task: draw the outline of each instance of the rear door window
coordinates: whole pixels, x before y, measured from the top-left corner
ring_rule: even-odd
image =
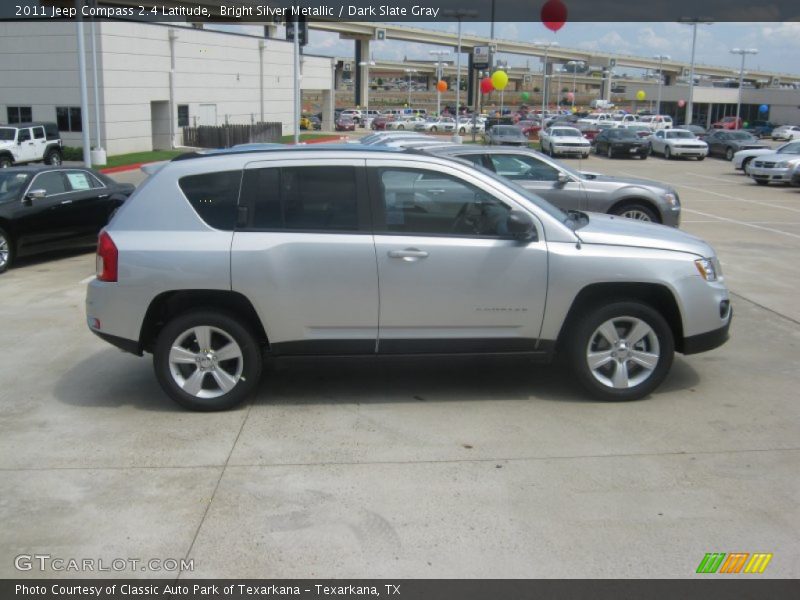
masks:
[[[183,177],[179,181],[179,185],[189,202],[200,217],[206,224],[214,228],[231,232],[235,227],[238,201],[242,171],[231,171],[200,174]]]

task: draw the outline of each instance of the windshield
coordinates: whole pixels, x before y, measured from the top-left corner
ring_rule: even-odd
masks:
[[[750,134],[745,132],[734,132],[730,133],[728,139],[755,141],[755,137]]]
[[[14,172],[5,170],[0,172],[0,200],[7,200],[15,197],[22,192],[30,177],[28,173]]]
[[[608,136],[614,139],[623,139],[621,140],[630,139],[634,139],[638,140],[639,136],[635,132],[628,129],[617,129],[609,131]]]
[[[800,142],[793,142],[780,147],[777,151],[777,153],[790,154],[800,154]]]
[[[552,137],[582,137],[582,135],[577,129],[571,128],[561,128],[552,130]]]
[[[0,128],[0,141],[12,141],[15,139],[16,129],[8,128]]]
[[[694,139],[695,136],[689,131],[670,131],[666,133],[668,139]]]
[[[500,135],[521,135],[521,130],[516,126],[505,125],[507,126],[494,126],[492,129],[493,132]]]

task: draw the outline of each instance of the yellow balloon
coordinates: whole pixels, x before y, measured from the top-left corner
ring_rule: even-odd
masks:
[[[645,91],[641,90],[638,90],[636,94],[636,99],[640,101],[642,101],[646,99],[646,95]]]
[[[500,91],[504,90],[507,85],[509,81],[508,76],[504,71],[499,70],[492,74],[491,79],[493,85],[496,90]]]

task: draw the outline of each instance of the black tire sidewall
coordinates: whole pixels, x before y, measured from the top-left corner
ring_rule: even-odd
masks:
[[[185,408],[198,411],[218,411],[232,408],[244,401],[255,389],[259,383],[262,367],[262,355],[255,338],[241,321],[227,312],[206,309],[192,311],[174,318],[165,325],[159,334],[153,353],[153,363],[156,376],[163,390],[176,402]],[[197,398],[183,391],[173,380],[169,366],[169,351],[177,336],[190,328],[202,325],[215,327],[224,331],[234,339],[241,348],[244,362],[242,377],[233,389],[221,397],[210,399]]]
[[[0,157],[0,168],[8,168],[12,166],[13,166],[13,159],[10,158],[6,156],[2,156],[4,157]]]
[[[63,164],[62,156],[60,151],[54,149],[47,152],[45,159],[45,164],[50,165],[59,166]],[[54,155],[59,157],[58,163],[54,165],[53,160]]]
[[[7,244],[8,250],[8,258],[5,265],[0,266],[0,273],[3,273],[9,269],[13,263],[15,257],[14,246],[14,241],[8,233],[4,229],[0,228],[0,236],[5,239]]]
[[[592,310],[579,319],[569,331],[567,341],[568,347],[566,353],[570,367],[581,386],[597,399],[605,401],[631,401],[643,398],[649,394],[663,382],[671,367],[674,356],[674,340],[672,332],[666,320],[655,309],[641,302],[620,300]],[[622,390],[607,387],[595,379],[586,363],[586,350],[590,337],[601,324],[610,319],[623,316],[637,317],[647,322],[657,335],[661,354],[655,370],[647,380],[635,387]]]

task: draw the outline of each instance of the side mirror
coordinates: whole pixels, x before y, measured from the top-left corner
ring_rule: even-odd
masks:
[[[40,200],[46,198],[46,190],[42,189],[34,189],[36,190],[31,190],[26,194],[25,199],[29,201],[36,200]]]
[[[564,184],[570,181],[571,179],[567,174],[563,172],[559,172],[557,179],[558,183]]]
[[[534,222],[531,216],[524,212],[516,210],[512,210],[509,214],[507,220],[507,228],[510,235],[519,240],[524,240],[528,241],[537,239]]]

